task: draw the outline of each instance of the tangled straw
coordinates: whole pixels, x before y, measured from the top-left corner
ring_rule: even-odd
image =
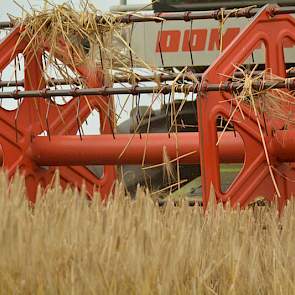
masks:
[[[76,75],[75,71],[76,67],[82,64],[91,67],[100,68],[112,83],[111,73],[114,71],[127,74],[135,80],[137,75],[130,68],[130,54],[132,54],[132,61],[134,66],[143,67],[151,70],[151,67],[142,60],[138,58],[126,41],[124,37],[127,33],[128,24],[123,24],[120,22],[121,14],[103,13],[93,5],[86,1],[82,0],[78,11],[70,2],[59,5],[55,5],[47,2],[43,10],[32,9],[30,13],[22,7],[23,11],[23,18],[14,18],[13,22],[23,28],[20,39],[24,39],[29,40],[24,52],[32,51],[36,52],[46,44],[49,49],[47,55],[47,59],[48,65],[52,65],[60,73],[63,78],[72,78],[73,73],[67,73],[56,60],[62,44],[67,49],[68,62],[74,73]]]
[[[238,92],[234,94],[233,99],[235,106],[217,142],[217,145],[226,130],[227,130],[236,112],[239,111],[243,119],[245,118],[242,106],[244,104],[248,105],[253,111],[254,115],[259,131],[267,163],[269,168],[269,172],[276,192],[277,196],[281,198],[281,194],[274,176],[274,168],[272,165],[267,148],[264,131],[268,133],[268,124],[274,121],[279,122],[284,129],[288,129],[288,126],[295,124],[294,116],[295,106],[294,92],[287,92],[286,90],[278,89],[272,89],[276,84],[285,80],[285,79],[273,74],[267,69],[263,71],[258,75],[254,75],[257,65],[249,72],[243,67],[234,66],[235,68],[243,74],[241,79],[236,77],[237,76],[230,77],[233,82],[241,82],[241,89],[238,89]],[[270,82],[272,86],[268,89],[254,89],[253,83],[258,81],[265,82]],[[264,129],[260,120],[262,116],[265,121],[265,127]]]

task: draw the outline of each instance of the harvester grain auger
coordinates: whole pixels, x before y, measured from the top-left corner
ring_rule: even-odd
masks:
[[[295,184],[294,155],[295,145],[293,125],[293,113],[295,81],[287,77],[284,56],[284,45],[286,41],[295,43],[295,20],[290,14],[295,12],[295,7],[281,7],[268,5],[260,9],[252,7],[233,11],[221,10],[206,12],[167,13],[150,16],[129,15],[120,17],[121,23],[144,22],[160,22],[178,20],[191,21],[197,19],[205,19],[225,17],[253,17],[249,24],[231,43],[202,76],[185,76],[186,83],[160,84],[159,81],[169,80],[166,74],[157,77],[158,86],[141,86],[134,84],[130,87],[113,88],[104,86],[101,70],[83,65],[71,68],[70,54],[64,43],[60,42],[60,47],[56,57],[79,75],[80,79],[84,81],[83,87],[57,90],[48,88],[48,83],[44,79],[41,58],[43,51],[50,50],[50,44],[46,42],[38,50],[39,54],[26,52],[25,57],[24,91],[18,87],[12,92],[0,91],[0,99],[13,98],[19,101],[19,107],[14,111],[8,111],[1,108],[0,115],[1,132],[0,136],[3,164],[11,177],[19,168],[25,175],[30,200],[34,201],[38,183],[45,187],[51,183],[54,172],[58,166],[63,185],[72,184],[80,187],[85,183],[87,192],[90,197],[94,189],[100,189],[103,199],[108,195],[116,178],[115,165],[138,164],[162,164],[164,150],[171,162],[187,164],[201,164],[202,190],[203,202],[206,207],[210,196],[214,192],[217,201],[225,203],[229,202],[234,206],[246,206],[260,195],[271,201],[277,196],[281,208],[295,192]],[[153,101],[159,94],[178,93],[194,93],[197,102],[198,120],[198,131],[186,133],[182,132],[152,133],[128,134],[116,134],[114,124],[114,111],[112,95],[125,94],[136,96],[143,93],[154,93]],[[18,55],[23,52],[30,40],[18,39],[22,28],[17,26],[0,45],[0,72]],[[221,188],[220,171],[220,163],[243,163],[242,169],[232,184],[224,193]],[[263,75],[260,68],[250,70],[251,75],[243,74],[243,63],[261,43],[265,48],[265,65]],[[75,135],[94,108],[100,112],[101,135]],[[88,169],[86,165],[105,165],[103,176],[98,177]],[[216,123],[221,116],[233,130],[227,128],[217,133]],[[272,116],[271,110],[266,100],[271,98],[280,97],[276,101],[276,116]],[[56,104],[54,98],[58,96],[71,97],[70,101],[61,106]],[[121,77],[119,82],[129,82],[128,78]],[[173,76],[171,80],[181,77],[181,73]]]

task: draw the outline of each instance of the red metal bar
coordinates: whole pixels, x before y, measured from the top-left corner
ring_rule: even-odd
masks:
[[[35,138],[31,146],[29,154],[39,166],[95,165],[102,165],[141,164],[146,145],[146,149],[145,164],[157,164],[163,161],[162,154],[164,145],[171,160],[176,159],[177,147],[180,158],[179,162],[183,164],[200,163],[199,136],[198,132],[191,133],[171,133],[169,138],[168,133],[154,133],[137,135],[127,134],[116,135],[114,140],[113,135],[83,136],[82,140],[77,136],[53,136],[49,141],[49,137],[39,137]],[[273,157],[282,162],[293,162],[295,159],[295,130],[277,131],[273,139],[268,152]],[[241,163],[244,159],[244,145],[240,136],[231,132],[227,132],[222,135],[222,138],[218,147],[219,151],[220,161],[224,163]],[[0,145],[0,166],[3,162],[3,151]],[[178,143],[178,148],[176,142],[176,136]],[[125,148],[125,152],[120,156]]]
[[[168,133],[156,133],[136,135],[128,134],[115,135],[115,140],[112,135],[83,136],[82,140],[77,136],[53,136],[49,142],[48,137],[36,137],[31,146],[31,155],[37,164],[43,166],[85,165],[130,164],[141,164],[145,152],[145,164],[158,164],[163,162],[163,147],[165,147],[171,161],[177,157],[177,153],[181,157],[179,161],[184,164],[199,163],[199,133],[171,133],[169,138]],[[226,132],[222,137],[219,147],[221,162],[230,163],[238,163],[243,162],[243,142],[240,137],[231,132]]]
[[[39,137],[35,138],[31,146],[31,156],[39,166],[101,165],[141,164],[145,152],[145,164],[157,164],[163,162],[163,147],[165,147],[171,161],[177,157],[177,150],[180,157],[179,162],[183,164],[191,164],[200,162],[199,137],[198,131],[192,133],[171,133],[169,137],[167,133],[157,133],[143,134],[139,135],[125,134],[116,135],[114,139],[112,135],[105,135],[83,136],[82,140],[77,136],[55,136],[51,137],[50,142],[48,137]],[[295,130],[277,131],[270,144],[269,155],[277,159],[281,162],[290,162],[295,161]],[[239,135],[232,132],[227,132],[222,135],[221,140],[218,146],[220,162],[227,163],[241,163],[244,159],[244,146],[243,141]],[[2,158],[2,154],[0,154],[0,162]]]

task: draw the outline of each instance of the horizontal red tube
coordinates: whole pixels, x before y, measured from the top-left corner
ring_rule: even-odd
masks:
[[[295,160],[295,130],[290,130],[286,131],[277,131],[275,134],[271,147],[272,154],[280,161],[283,162],[294,162]]]
[[[115,165],[124,164],[142,164],[144,153],[145,155],[144,164],[158,164],[163,162],[163,149],[165,145],[170,160],[180,157],[179,162],[185,164],[192,164],[200,162],[199,147],[199,133],[184,133],[170,134],[170,138],[167,133],[154,133],[138,135],[126,134],[121,134],[115,135],[115,139],[110,135],[83,136],[81,141],[80,136],[51,136],[50,142],[48,137],[37,137],[32,144],[31,149],[31,155],[37,164],[43,166],[94,165],[106,165],[111,164]],[[236,135],[232,132],[225,132],[219,145],[220,161],[226,163],[238,163],[243,162],[244,153],[243,150],[243,142],[239,135]]]

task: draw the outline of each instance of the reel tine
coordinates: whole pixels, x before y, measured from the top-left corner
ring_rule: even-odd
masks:
[[[18,85],[17,70],[17,66],[20,70],[20,64],[16,62],[18,61],[19,63],[18,55],[16,55],[16,57],[14,59],[14,76],[16,84],[15,86],[15,90],[17,93],[18,89]],[[20,106],[20,102],[21,101],[17,100],[17,106],[18,104],[17,110],[15,114],[14,120],[15,136],[16,142],[18,142],[18,138],[17,121],[19,113]]]
[[[83,128],[81,131],[82,125],[81,127],[81,122],[79,114],[80,108],[80,97],[81,96],[77,97],[77,106],[76,117],[76,121],[77,123],[79,136],[81,141],[83,140],[82,135],[83,134],[84,136]]]
[[[20,60],[19,61],[19,57],[17,54],[16,58],[17,60],[18,70],[21,71]]]
[[[51,137],[49,123],[48,119],[51,102],[51,99],[48,99],[46,114],[46,120],[45,118],[46,124],[47,132],[49,139],[49,141],[51,141]]]
[[[131,27],[131,31],[129,40],[129,44],[128,44],[130,49],[129,51],[130,59],[130,63],[132,71],[133,72],[134,65],[133,60],[133,56],[131,48],[132,39],[134,28],[134,23],[132,23]]]
[[[113,139],[115,139],[115,135],[113,127],[114,120],[111,120],[110,115],[112,112],[113,114],[113,110],[111,110],[111,106],[110,101],[109,99],[108,105],[108,109],[107,116],[110,128],[111,128],[111,132],[112,132]]]
[[[64,125],[65,123],[65,121],[61,112],[57,103],[56,104],[56,99],[54,96],[54,99],[53,99],[59,115],[60,115],[60,118],[63,123]],[[57,90],[57,86],[55,82],[54,85],[54,89]]]
[[[191,20],[190,23],[190,28],[189,39],[188,46],[189,44],[190,57],[191,61],[191,65],[194,66],[194,62],[193,57],[191,44],[192,34],[193,20]]]
[[[103,54],[101,45],[99,43],[99,52],[100,58],[101,68],[103,72],[104,70],[103,55],[102,57]],[[102,37],[101,38],[102,40]],[[104,84],[104,81],[103,82]]]
[[[161,46],[161,42],[163,30],[163,21],[161,21],[161,26],[159,35],[158,46],[160,54],[162,66],[164,69],[164,61],[163,54]]]
[[[172,101],[172,95],[170,91],[169,95],[168,102],[166,109],[166,120],[167,128],[168,132],[170,129],[172,121],[171,123],[171,117],[169,115],[169,107],[172,111],[171,99]],[[168,133],[168,137],[170,138],[170,133],[169,131]]]
[[[18,90],[18,86],[17,71],[17,65],[18,67],[17,62],[17,57],[15,57],[14,60],[14,76],[16,83],[16,90]]]
[[[102,78],[102,82],[104,86],[105,83],[105,76],[104,65],[103,61],[104,57],[103,54],[104,56],[104,50],[103,46],[100,45],[99,48],[100,55],[101,65],[102,71],[103,73]],[[102,32],[101,34],[101,41],[103,45],[104,43],[104,36]]]
[[[140,112],[140,92],[136,97],[136,99],[135,97],[137,111],[136,114],[137,125],[140,125],[142,120]],[[140,129],[139,132],[140,138],[142,138],[142,135]]]
[[[20,100],[17,100],[18,107],[17,108],[14,119],[15,136],[16,142],[18,142],[18,135],[17,122],[19,111],[21,102],[20,104]]]

